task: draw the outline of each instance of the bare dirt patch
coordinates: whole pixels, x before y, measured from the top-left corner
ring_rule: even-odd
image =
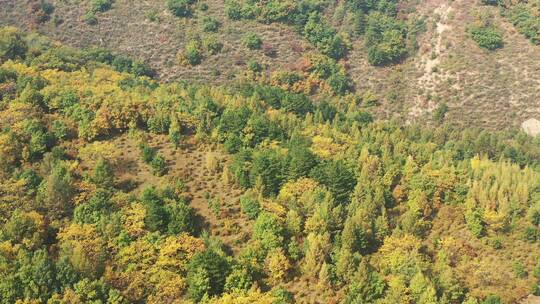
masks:
[[[523,122],[521,126],[524,131],[528,134],[532,136],[537,136],[539,133],[540,135],[540,121],[536,119],[532,118]]]
[[[199,142],[195,138],[191,137],[185,140],[181,148],[175,149],[166,136],[152,135],[147,143],[151,146],[158,149],[159,153],[166,159],[168,166],[168,173],[164,176],[160,177],[153,175],[150,167],[142,161],[137,140],[126,134],[116,138],[111,142],[122,152],[123,163],[128,164],[117,177],[120,184],[130,184],[134,186],[133,192],[139,194],[145,187],[165,185],[172,179],[180,178],[186,185],[186,192],[189,196],[190,204],[204,221],[203,226],[212,235],[217,236],[234,252],[239,251],[250,237],[251,233],[251,222],[240,213],[239,199],[243,192],[237,185],[224,183],[222,177],[221,170],[211,172],[205,161],[207,156],[211,154],[221,160],[220,167],[222,168],[228,164],[228,158],[218,147]],[[219,213],[209,207],[208,198],[216,200],[221,204]]]

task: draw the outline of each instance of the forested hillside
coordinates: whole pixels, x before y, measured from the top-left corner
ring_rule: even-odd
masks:
[[[514,129],[497,132],[441,124],[436,126],[375,119],[372,98],[349,93],[339,51],[349,42],[321,28],[317,14],[308,14],[306,20],[296,20],[321,52],[313,54],[302,77],[285,72],[269,79],[262,65],[252,61],[235,80],[223,85],[199,84],[188,81],[164,83],[156,80],[156,71],[140,61],[101,48],[73,49],[41,36],[4,26],[0,32],[0,303],[449,303],[517,303],[530,294],[540,294],[540,141]],[[247,6],[231,6],[226,10],[237,18],[252,18],[270,22],[296,22],[273,12],[254,8]],[[200,2],[172,7],[178,15],[193,14]],[[398,22],[379,5],[376,14],[394,28]],[[387,51],[383,36],[371,49],[376,59]],[[245,38],[246,47],[257,47],[259,41],[253,36]],[[190,62],[190,47],[182,58]],[[100,23],[101,8],[94,13]],[[331,38],[317,42],[321,34]]]
[[[437,123],[441,120],[455,124],[498,130],[513,126],[540,115],[540,84],[538,73],[540,66],[540,5],[537,0],[306,0],[299,1],[283,0],[262,1],[258,0],[227,1],[223,0],[166,0],[144,1],[120,0],[0,0],[0,23],[42,33],[68,45],[81,48],[102,47],[149,64],[160,80],[169,81],[177,80],[217,85],[234,84],[247,68],[262,70],[259,80],[311,95],[325,95],[329,90],[319,88],[324,82],[337,94],[355,93],[370,102],[374,117],[386,119],[398,119],[404,122]],[[119,58],[113,65],[124,66],[123,58]]]

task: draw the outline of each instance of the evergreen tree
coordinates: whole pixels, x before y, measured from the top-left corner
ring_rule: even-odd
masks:
[[[213,296],[221,294],[223,292],[227,276],[230,271],[230,266],[227,260],[213,250],[207,250],[205,251],[194,255],[188,266],[187,280],[188,284],[188,295],[195,301],[200,301],[205,296]]]

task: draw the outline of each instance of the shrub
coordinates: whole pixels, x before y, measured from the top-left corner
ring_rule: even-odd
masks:
[[[481,47],[490,50],[495,50],[503,47],[503,37],[501,33],[492,25],[488,26],[482,27],[477,26],[473,26],[468,29],[468,32],[473,40]]]
[[[160,12],[156,9],[152,9],[148,11],[146,15],[147,19],[152,22],[160,22],[161,20],[159,13]]]
[[[112,0],[92,0],[91,3],[91,8],[92,12],[104,12],[110,9],[112,5]]]
[[[249,62],[248,63],[248,68],[251,72],[255,73],[259,73],[262,72],[263,68],[261,64],[260,64],[256,61],[251,61]]]
[[[526,278],[527,276],[527,272],[525,268],[522,263],[515,261],[512,266],[513,268],[513,270],[517,278]]]
[[[188,17],[192,15],[192,11],[190,6],[196,1],[194,0],[167,0],[167,7],[171,12],[174,15],[178,17]]]
[[[487,296],[481,303],[482,304],[502,304],[502,302],[499,296],[491,294],[492,295]]]
[[[217,39],[215,36],[208,36],[203,40],[203,44],[205,48],[210,54],[214,55],[220,53],[223,48],[223,44],[219,41]]]
[[[143,143],[139,145],[139,148],[141,152],[142,157],[144,162],[148,164],[153,160],[157,153],[155,149],[151,147],[144,143]]]
[[[22,37],[17,29],[12,27],[6,27],[4,28],[0,28],[0,62],[11,59],[25,58],[28,48]]]
[[[50,18],[51,13],[52,14],[54,10],[54,6],[50,3],[47,2],[43,0],[39,1],[29,2],[29,11],[33,16],[37,23],[47,22]]]
[[[192,66],[200,64],[202,60],[201,44],[199,40],[192,40],[187,43],[187,44],[185,48],[183,56],[186,62]]]
[[[134,61],[131,66],[130,71],[133,74],[137,76],[141,76],[154,77],[155,73],[153,69],[147,64],[140,61]]]
[[[533,43],[540,45],[540,18],[534,14],[532,4],[530,8],[524,3],[520,3],[511,8],[507,13],[511,22],[516,26],[519,32],[529,39]]]
[[[220,26],[220,24],[218,20],[212,17],[205,17],[203,20],[203,31],[206,32],[217,32]]]
[[[209,7],[207,3],[200,3],[199,6],[199,10],[204,11],[208,11]]]
[[[133,62],[130,58],[123,56],[117,56],[113,58],[112,65],[115,69],[116,70],[120,72],[129,72],[131,69]]]
[[[83,19],[87,24],[92,25],[96,25],[98,22],[97,18],[94,12],[90,11],[83,16]]]
[[[226,10],[226,14],[230,20],[240,20],[242,17],[242,8],[240,4],[236,1],[228,1],[226,7],[225,12]]]
[[[533,284],[531,289],[531,293],[535,296],[540,296],[540,286],[538,284],[534,283]]]
[[[540,239],[540,231],[535,227],[527,227],[524,232],[523,234],[523,238],[527,241],[533,243]]]
[[[252,50],[260,49],[262,45],[262,41],[260,37],[259,37],[254,33],[249,33],[242,38],[242,43],[248,48]]]
[[[484,5],[489,5],[496,6],[503,3],[502,2],[501,0],[481,0],[481,3]]]
[[[436,109],[433,115],[434,119],[437,121],[442,122],[446,115],[449,109],[446,103],[441,103]]]

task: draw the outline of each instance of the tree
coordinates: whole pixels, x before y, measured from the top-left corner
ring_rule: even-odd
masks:
[[[73,219],[75,223],[82,224],[95,224],[99,222],[106,214],[110,214],[113,208],[113,207],[110,201],[111,196],[109,192],[105,190],[98,190],[90,199],[89,201],[78,205],[74,210]]]
[[[382,278],[378,275],[374,268],[369,265],[366,261],[362,261],[353,277],[352,282],[349,286],[349,288],[345,302],[347,304],[374,303],[383,296],[386,288],[386,285]]]
[[[238,135],[246,127],[248,120],[251,116],[251,112],[248,107],[242,106],[237,108],[235,107],[228,107],[225,109],[220,117],[220,120],[218,128],[219,132],[225,135]]]
[[[155,149],[151,147],[147,144],[145,143],[141,143],[139,146],[140,152],[141,150],[141,155],[144,162],[148,164],[152,162],[152,160],[156,157],[157,153],[156,149]]]
[[[167,168],[167,164],[165,159],[160,155],[158,155],[154,157],[150,163],[151,168],[152,166],[152,171],[154,175],[158,176],[162,176],[166,174],[168,169]]]
[[[111,166],[108,161],[101,157],[97,162],[94,168],[92,177],[91,178],[92,182],[99,187],[106,188],[110,188],[114,186],[114,180],[115,180],[113,168]]]
[[[308,177],[309,173],[317,164],[317,158],[308,148],[298,144],[292,143],[289,154],[290,158],[288,165],[288,178],[292,180],[296,180],[302,177]]]
[[[247,292],[252,286],[254,282],[254,279],[250,271],[245,267],[238,265],[234,265],[230,273],[227,277],[224,287],[224,291],[229,293],[234,292]]]
[[[23,297],[29,299],[41,299],[41,301],[46,301],[56,289],[57,285],[54,266],[45,250],[38,250],[32,253],[22,251],[18,258],[18,262],[20,266],[17,275],[23,288],[22,293]]]
[[[42,182],[39,188],[37,197],[38,201],[42,203],[43,208],[48,212],[49,216],[56,218],[64,216],[72,207],[72,199],[75,193],[72,180],[71,174],[64,164],[58,163],[53,168],[51,172]]]
[[[253,238],[261,242],[262,247],[267,251],[272,249],[283,248],[285,231],[283,225],[277,216],[271,213],[265,212],[261,212],[257,218],[254,224],[253,229]]]
[[[39,248],[44,243],[46,235],[46,228],[45,220],[42,215],[34,211],[28,212],[22,212],[21,210],[17,209],[11,216],[9,220],[5,224],[3,228],[3,236],[15,243],[23,244],[28,249],[33,250]]]
[[[465,214],[465,218],[467,225],[467,226],[471,232],[475,237],[479,238],[485,235],[485,223],[483,219],[482,212],[476,208],[468,210],[467,210]]]
[[[20,160],[20,156],[22,151],[21,145],[17,139],[15,134],[11,132],[0,132],[0,176],[6,176],[10,174],[13,169],[17,166]]]
[[[260,178],[264,187],[263,192],[266,195],[277,194],[284,179],[284,159],[273,150],[263,150],[254,152],[252,166],[250,172],[250,181],[251,185],[255,185],[257,179]]]
[[[168,221],[167,229],[168,233],[176,235],[183,233],[195,234],[195,213],[193,209],[184,202],[180,201],[180,202],[169,203],[166,207],[169,223]]]
[[[282,139],[284,136],[283,131],[280,127],[276,122],[269,119],[264,115],[258,114],[260,115],[252,115],[248,121],[246,127],[244,131],[244,141],[250,144],[251,147],[254,147],[258,144],[266,140],[269,141]]]
[[[77,282],[78,282],[80,278],[80,274],[76,271],[67,256],[61,256],[55,264],[56,275],[56,279],[60,287],[73,286]]]
[[[175,148],[175,150],[179,148],[182,141],[182,127],[180,123],[177,119],[172,119],[169,128],[169,137]]]
[[[320,164],[311,171],[310,175],[322,184],[328,187],[334,196],[336,202],[342,203],[346,203],[350,201],[350,195],[352,192],[356,183],[355,176],[345,164],[342,160],[336,161],[327,161]]]
[[[119,291],[109,286],[103,279],[97,280],[91,280],[86,278],[79,281],[71,288],[67,288],[65,289],[61,298],[57,297],[57,302],[51,302],[54,303],[101,303],[122,304],[126,304],[128,303]]]
[[[338,33],[336,31],[323,21],[318,12],[314,12],[310,14],[304,28],[303,33],[307,40],[311,42],[319,50],[324,54],[334,59],[340,59],[345,56],[348,50],[348,46]]]
[[[22,290],[21,292],[22,285],[18,279],[15,272],[11,274],[7,275],[0,281],[0,303],[5,304],[11,304],[16,302],[21,296]]]
[[[256,219],[260,212],[260,205],[257,199],[255,198],[251,195],[246,194],[240,198],[240,205],[242,213],[243,213],[250,219]]]
[[[381,255],[381,261],[380,263],[383,271],[401,276],[406,279],[411,279],[417,273],[423,270],[425,266],[425,258],[420,250],[422,245],[419,238],[406,234],[402,236],[391,236],[386,238],[383,245],[379,251]]]
[[[284,282],[288,275],[291,265],[282,248],[278,248],[269,252],[265,260],[265,268],[269,277],[270,284],[276,285]]]
[[[105,267],[104,262],[106,259],[106,243],[99,235],[95,228],[90,225],[82,225],[72,224],[60,230],[58,236],[60,247],[60,256],[68,259],[75,270],[87,277],[96,278],[102,275]]]
[[[366,33],[366,45],[368,49],[368,60],[372,65],[379,66],[396,63],[404,57],[407,53],[405,37],[407,33],[405,25],[401,22],[390,16],[376,12],[370,14],[368,18],[368,23]]]
[[[249,165],[252,159],[252,151],[247,149],[243,149],[236,153],[233,160],[232,164],[230,165],[230,169],[237,181],[241,187],[247,188],[251,186],[250,174],[250,170]]]
[[[167,226],[168,221],[168,217],[162,198],[158,195],[157,190],[153,187],[149,187],[144,190],[141,200],[145,206],[146,212],[145,220],[145,224],[148,230],[153,231],[163,231]]]
[[[302,94],[295,94],[287,93],[281,101],[281,107],[286,111],[294,113],[300,116],[302,116],[313,111],[313,105],[310,99],[306,96]]]
[[[224,257],[212,250],[207,250],[203,252],[195,254],[188,266],[187,278],[188,286],[188,295],[195,301],[200,301],[205,296],[213,296],[222,294],[227,276],[230,271],[230,267],[228,262]]]

